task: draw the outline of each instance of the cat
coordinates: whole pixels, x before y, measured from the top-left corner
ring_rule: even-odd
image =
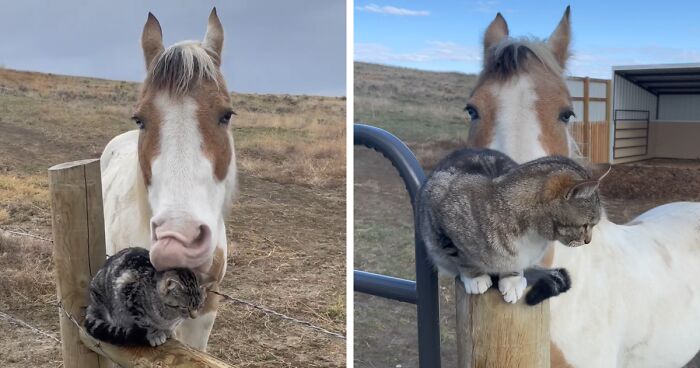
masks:
[[[190,269],[178,268],[159,272],[151,265],[148,249],[134,247],[124,249],[107,259],[104,265],[91,280],[89,292],[89,304],[86,311],[85,328],[90,335],[100,340],[117,345],[144,345],[157,346],[163,344],[181,322],[188,318],[195,318],[206,298],[206,289],[209,285],[200,283],[199,279]]]
[[[490,275],[498,275],[498,287],[506,302],[515,303],[520,299],[527,285],[524,271],[528,269],[527,278],[536,282],[526,297],[526,302],[532,305],[570,289],[571,281],[565,269],[546,269],[535,266],[543,257],[549,243],[555,240],[567,246],[576,247],[590,242],[593,228],[600,219],[602,210],[598,192],[600,178],[594,180],[588,171],[570,158],[555,156],[545,157],[519,165],[505,154],[489,149],[462,149],[450,154],[437,165],[420,189],[416,205],[416,225],[431,260],[441,273],[460,277],[468,294],[483,294],[494,282]]]

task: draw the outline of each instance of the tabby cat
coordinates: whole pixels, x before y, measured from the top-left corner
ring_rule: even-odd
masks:
[[[206,285],[201,285],[197,277],[191,270],[180,268],[157,272],[150,262],[148,249],[134,247],[124,249],[109,258],[91,280],[89,297],[90,302],[86,312],[85,326],[88,333],[97,339],[117,345],[147,345],[156,346],[164,343],[174,330],[184,319],[196,317],[206,298]]]
[[[459,275],[467,292],[471,294],[483,294],[493,283],[491,275],[498,276],[498,286],[506,302],[515,303],[523,295],[527,282],[523,272],[529,268],[528,278],[538,279],[525,300],[531,305],[570,289],[570,280],[565,269],[548,270],[535,266],[543,257],[549,243],[555,240],[567,246],[574,247],[590,243],[593,227],[600,221],[601,205],[598,193],[599,179],[593,179],[588,171],[569,158],[552,156],[539,159],[519,165],[505,154],[489,149],[476,150],[465,149],[454,152],[441,161],[427,179],[420,191],[416,206],[416,225],[433,263],[441,272],[454,276]]]

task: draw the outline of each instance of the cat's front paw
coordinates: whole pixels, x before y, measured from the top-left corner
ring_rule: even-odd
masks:
[[[467,294],[482,294],[488,290],[491,287],[492,283],[491,277],[487,274],[471,278],[460,274],[460,278],[464,286],[465,290]]]
[[[523,275],[517,275],[513,276],[500,277],[499,281],[499,289],[503,296],[504,300],[508,303],[515,304],[522,296],[527,285],[527,282]]]
[[[152,330],[147,333],[146,337],[150,345],[154,347],[161,345],[167,340],[167,333],[161,330]]]

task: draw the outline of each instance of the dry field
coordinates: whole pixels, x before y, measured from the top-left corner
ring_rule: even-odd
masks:
[[[426,170],[451,151],[464,145],[468,128],[462,112],[475,80],[475,76],[455,73],[436,73],[355,62],[355,120],[384,128],[406,141]],[[415,280],[412,211],[408,196],[396,171],[381,155],[368,149],[355,147],[354,178],[354,208],[355,268]],[[694,161],[668,163],[660,160],[640,164],[616,166],[602,188],[609,216],[614,222],[623,223],[649,209],[664,203],[686,200],[700,201],[700,162]],[[387,367],[417,368],[416,310],[412,305],[355,293],[355,366],[362,368]],[[457,365],[455,347],[453,281],[441,277],[440,284],[442,367],[453,367]],[[693,363],[686,368],[700,367],[700,363]]]
[[[233,94],[233,107],[238,114],[232,124],[240,172],[239,192],[228,224],[230,240],[236,245],[229,254],[229,268],[222,287],[227,293],[334,331],[345,333],[345,99],[305,96]],[[129,118],[139,87],[133,83],[61,76],[0,69],[0,229],[51,238],[50,217],[46,169],[53,164],[98,156],[111,137],[134,127]],[[57,342],[9,320],[10,315],[58,337],[58,322],[50,243],[39,239],[19,237],[0,230],[0,367],[58,367],[61,359]],[[345,367],[345,342],[239,305],[225,304],[220,310],[209,345],[211,353],[240,367]]]

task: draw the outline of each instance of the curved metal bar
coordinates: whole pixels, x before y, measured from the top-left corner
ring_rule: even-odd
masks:
[[[416,272],[416,298],[418,327],[419,365],[424,368],[440,368],[440,340],[439,307],[437,274],[427,257],[426,249],[414,225]],[[415,206],[415,199],[422,184],[425,180],[425,175],[421,166],[413,153],[402,141],[393,135],[379,128],[362,124],[354,124],[354,145],[361,145],[375,150],[384,155],[398,171],[408,192],[412,205]],[[375,275],[379,278],[368,277],[367,273],[355,269],[354,273],[355,291],[372,291],[372,294],[386,297],[400,292],[398,288],[409,286],[410,280],[389,281],[382,285],[384,275]]]
[[[354,145],[361,145],[375,150],[387,158],[398,171],[403,181],[408,192],[413,205],[416,196],[422,184],[425,180],[425,175],[420,164],[410,149],[398,138],[385,130],[373,126],[362,124],[354,124]]]

